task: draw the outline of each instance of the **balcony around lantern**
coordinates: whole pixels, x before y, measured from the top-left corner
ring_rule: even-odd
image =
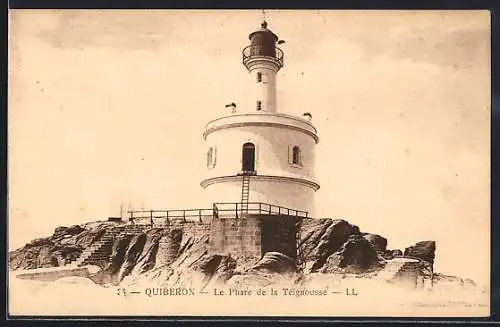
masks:
[[[243,64],[246,65],[248,61],[252,59],[265,58],[269,58],[275,60],[278,64],[280,68],[284,66],[284,55],[283,51],[279,48],[274,46],[254,45],[249,45],[243,49],[242,53],[243,57]]]

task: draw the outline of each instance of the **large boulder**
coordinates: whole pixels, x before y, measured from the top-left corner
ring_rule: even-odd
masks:
[[[296,271],[296,264],[295,260],[281,253],[277,252],[266,252],[260,261],[255,264],[251,269],[254,270],[259,270],[272,273],[290,273]]]
[[[404,256],[409,257],[420,259],[432,264],[434,263],[436,245],[435,241],[421,241],[405,249]]]
[[[220,282],[224,282],[232,276],[233,272],[236,267],[236,260],[229,256],[223,255],[216,255],[208,255],[204,256],[197,262],[193,266],[194,270],[201,271],[204,276],[204,281],[207,282],[210,280],[215,283]]]
[[[358,227],[350,224],[344,220],[319,219],[317,220],[307,221],[303,223],[304,229],[300,243],[301,250],[303,258],[307,263],[306,265],[310,271],[316,271],[322,267],[329,256],[337,251],[347,240],[351,235],[361,235]]]
[[[352,235],[341,247],[338,251],[329,256],[325,264],[320,271],[324,273],[346,272],[349,273],[360,273],[379,268],[379,259],[376,251],[368,240],[359,235]]]
[[[373,234],[365,233],[364,235],[363,233],[363,238],[367,240],[377,252],[383,252],[386,250],[387,244],[387,239],[379,235],[375,234]]]

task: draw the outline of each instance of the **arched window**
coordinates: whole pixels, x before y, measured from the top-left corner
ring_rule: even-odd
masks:
[[[255,145],[252,143],[246,143],[243,145],[242,152],[242,171],[247,172],[251,172],[255,171]]]
[[[300,159],[301,159],[300,154],[300,148],[298,146],[294,146],[292,152],[292,163],[298,165],[300,165],[301,164]]]
[[[259,83],[262,82],[262,74],[261,72],[257,72],[257,76],[256,74],[257,78],[257,82]]]

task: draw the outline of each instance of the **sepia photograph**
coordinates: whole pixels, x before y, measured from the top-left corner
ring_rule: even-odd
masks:
[[[9,10],[8,117],[8,313],[13,316],[257,316],[322,317],[488,317],[490,313],[490,137],[491,106],[491,18],[488,10],[62,10]]]

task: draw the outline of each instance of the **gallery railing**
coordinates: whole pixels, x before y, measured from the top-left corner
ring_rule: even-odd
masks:
[[[284,64],[284,55],[283,51],[279,48],[274,46],[270,47],[259,45],[249,45],[243,49],[242,54],[242,61],[244,65],[251,59],[262,57],[266,57],[275,59],[282,68]]]
[[[192,209],[156,210],[140,210],[128,211],[129,216],[129,223],[143,225],[145,224],[153,226],[158,219],[162,220],[162,224],[173,221],[194,222],[198,222],[202,223],[207,220],[215,218],[241,218],[250,215],[281,215],[294,216],[304,218],[308,218],[308,212],[270,204],[257,202],[248,202],[243,207],[242,203],[214,203],[211,209],[204,208]]]

